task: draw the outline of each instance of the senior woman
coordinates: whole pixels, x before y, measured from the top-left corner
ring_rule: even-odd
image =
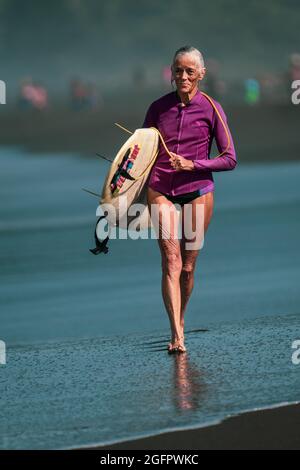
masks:
[[[168,348],[169,353],[187,351],[184,342],[184,316],[193,288],[196,262],[201,246],[188,248],[184,229],[180,239],[176,217],[170,225],[163,219],[167,218],[165,207],[172,209],[173,204],[179,204],[182,210],[181,224],[188,222],[193,228],[198,226],[196,219],[201,213],[204,220],[202,220],[203,234],[207,231],[213,213],[214,199],[214,183],[212,172],[232,170],[236,167],[236,154],[224,111],[219,103],[201,93],[198,87],[206,72],[202,55],[195,47],[185,46],[176,51],[171,68],[173,81],[176,85],[176,90],[161,97],[150,105],[142,127],[156,127],[160,132],[169,151],[160,143],[158,155],[147,181],[147,199],[150,212],[153,205],[158,208],[159,220],[159,231],[158,242],[161,254],[162,266],[162,296],[169,318],[172,336]],[[213,138],[215,138],[220,155],[216,158],[209,158]],[[189,203],[191,210],[185,213],[184,209]],[[169,227],[167,237],[165,234],[164,225]],[[198,205],[202,205],[202,211],[197,210]]]

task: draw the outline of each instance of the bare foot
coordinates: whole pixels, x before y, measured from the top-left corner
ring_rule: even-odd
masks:
[[[179,338],[174,341],[170,342],[168,346],[168,351],[169,353],[178,352],[186,352],[186,349],[184,345],[184,336],[180,336]]]
[[[184,342],[184,324],[183,322],[180,329],[181,329],[179,338],[177,340],[176,337],[173,333],[172,336],[171,341],[168,345],[167,348],[170,353],[174,347],[175,343],[176,343],[181,340],[183,344]]]
[[[186,348],[184,345],[184,340],[182,336],[181,338],[177,340],[173,343],[172,342],[172,346],[169,350],[169,353],[184,353],[186,352]]]
[[[172,351],[171,350],[173,347],[173,343],[175,343],[175,337],[174,339],[172,335],[171,341],[168,345],[167,347],[168,351]]]

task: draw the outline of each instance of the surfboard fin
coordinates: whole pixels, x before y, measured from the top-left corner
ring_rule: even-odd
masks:
[[[84,188],[81,188],[82,190],[92,195],[100,198],[102,196],[99,194]]]
[[[114,161],[98,153],[96,153],[96,157],[97,156],[111,163]]]

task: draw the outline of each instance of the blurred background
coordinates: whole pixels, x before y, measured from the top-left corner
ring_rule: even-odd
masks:
[[[198,0],[158,2],[113,0],[109,2],[70,0],[55,0],[51,2],[0,0],[0,79],[6,82],[7,104],[0,108],[0,136],[2,144],[24,144],[39,150],[69,150],[90,153],[96,149],[111,150],[111,122],[118,118],[135,128],[139,126],[150,102],[170,90],[170,65],[175,50],[185,44],[193,45],[202,51],[208,71],[202,89],[227,106],[233,128],[239,135],[238,147],[244,151],[240,155],[241,160],[269,158],[266,154],[249,151],[248,142],[260,136],[260,127],[274,116],[274,126],[270,135],[275,144],[272,150],[273,158],[282,159],[281,131],[287,132],[290,141],[294,140],[296,109],[291,105],[291,81],[300,78],[300,53],[298,28],[300,15],[299,3],[295,0],[251,1],[241,7],[237,0],[216,0],[209,2]],[[293,158],[296,150],[295,142],[291,142],[292,150],[288,158]],[[113,150],[119,146],[119,140]]]

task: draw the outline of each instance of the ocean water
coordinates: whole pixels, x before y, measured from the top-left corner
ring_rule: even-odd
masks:
[[[0,365],[2,411],[0,420],[2,448],[62,448],[115,441],[175,428],[201,425],[244,410],[299,400],[300,367],[291,363],[292,341],[300,338],[299,324],[300,304],[300,254],[299,250],[300,164],[296,162],[258,165],[240,165],[232,172],[215,173],[215,210],[198,262],[194,289],[186,316],[188,356],[170,358],[165,349],[169,336],[169,324],[160,293],[160,258],[156,240],[110,240],[110,254],[94,256],[88,250],[94,246],[93,234],[97,199],[83,192],[81,187],[100,192],[108,164],[98,159],[68,154],[33,155],[17,148],[0,148],[0,212],[1,312],[0,339],[6,343],[6,365]]]

